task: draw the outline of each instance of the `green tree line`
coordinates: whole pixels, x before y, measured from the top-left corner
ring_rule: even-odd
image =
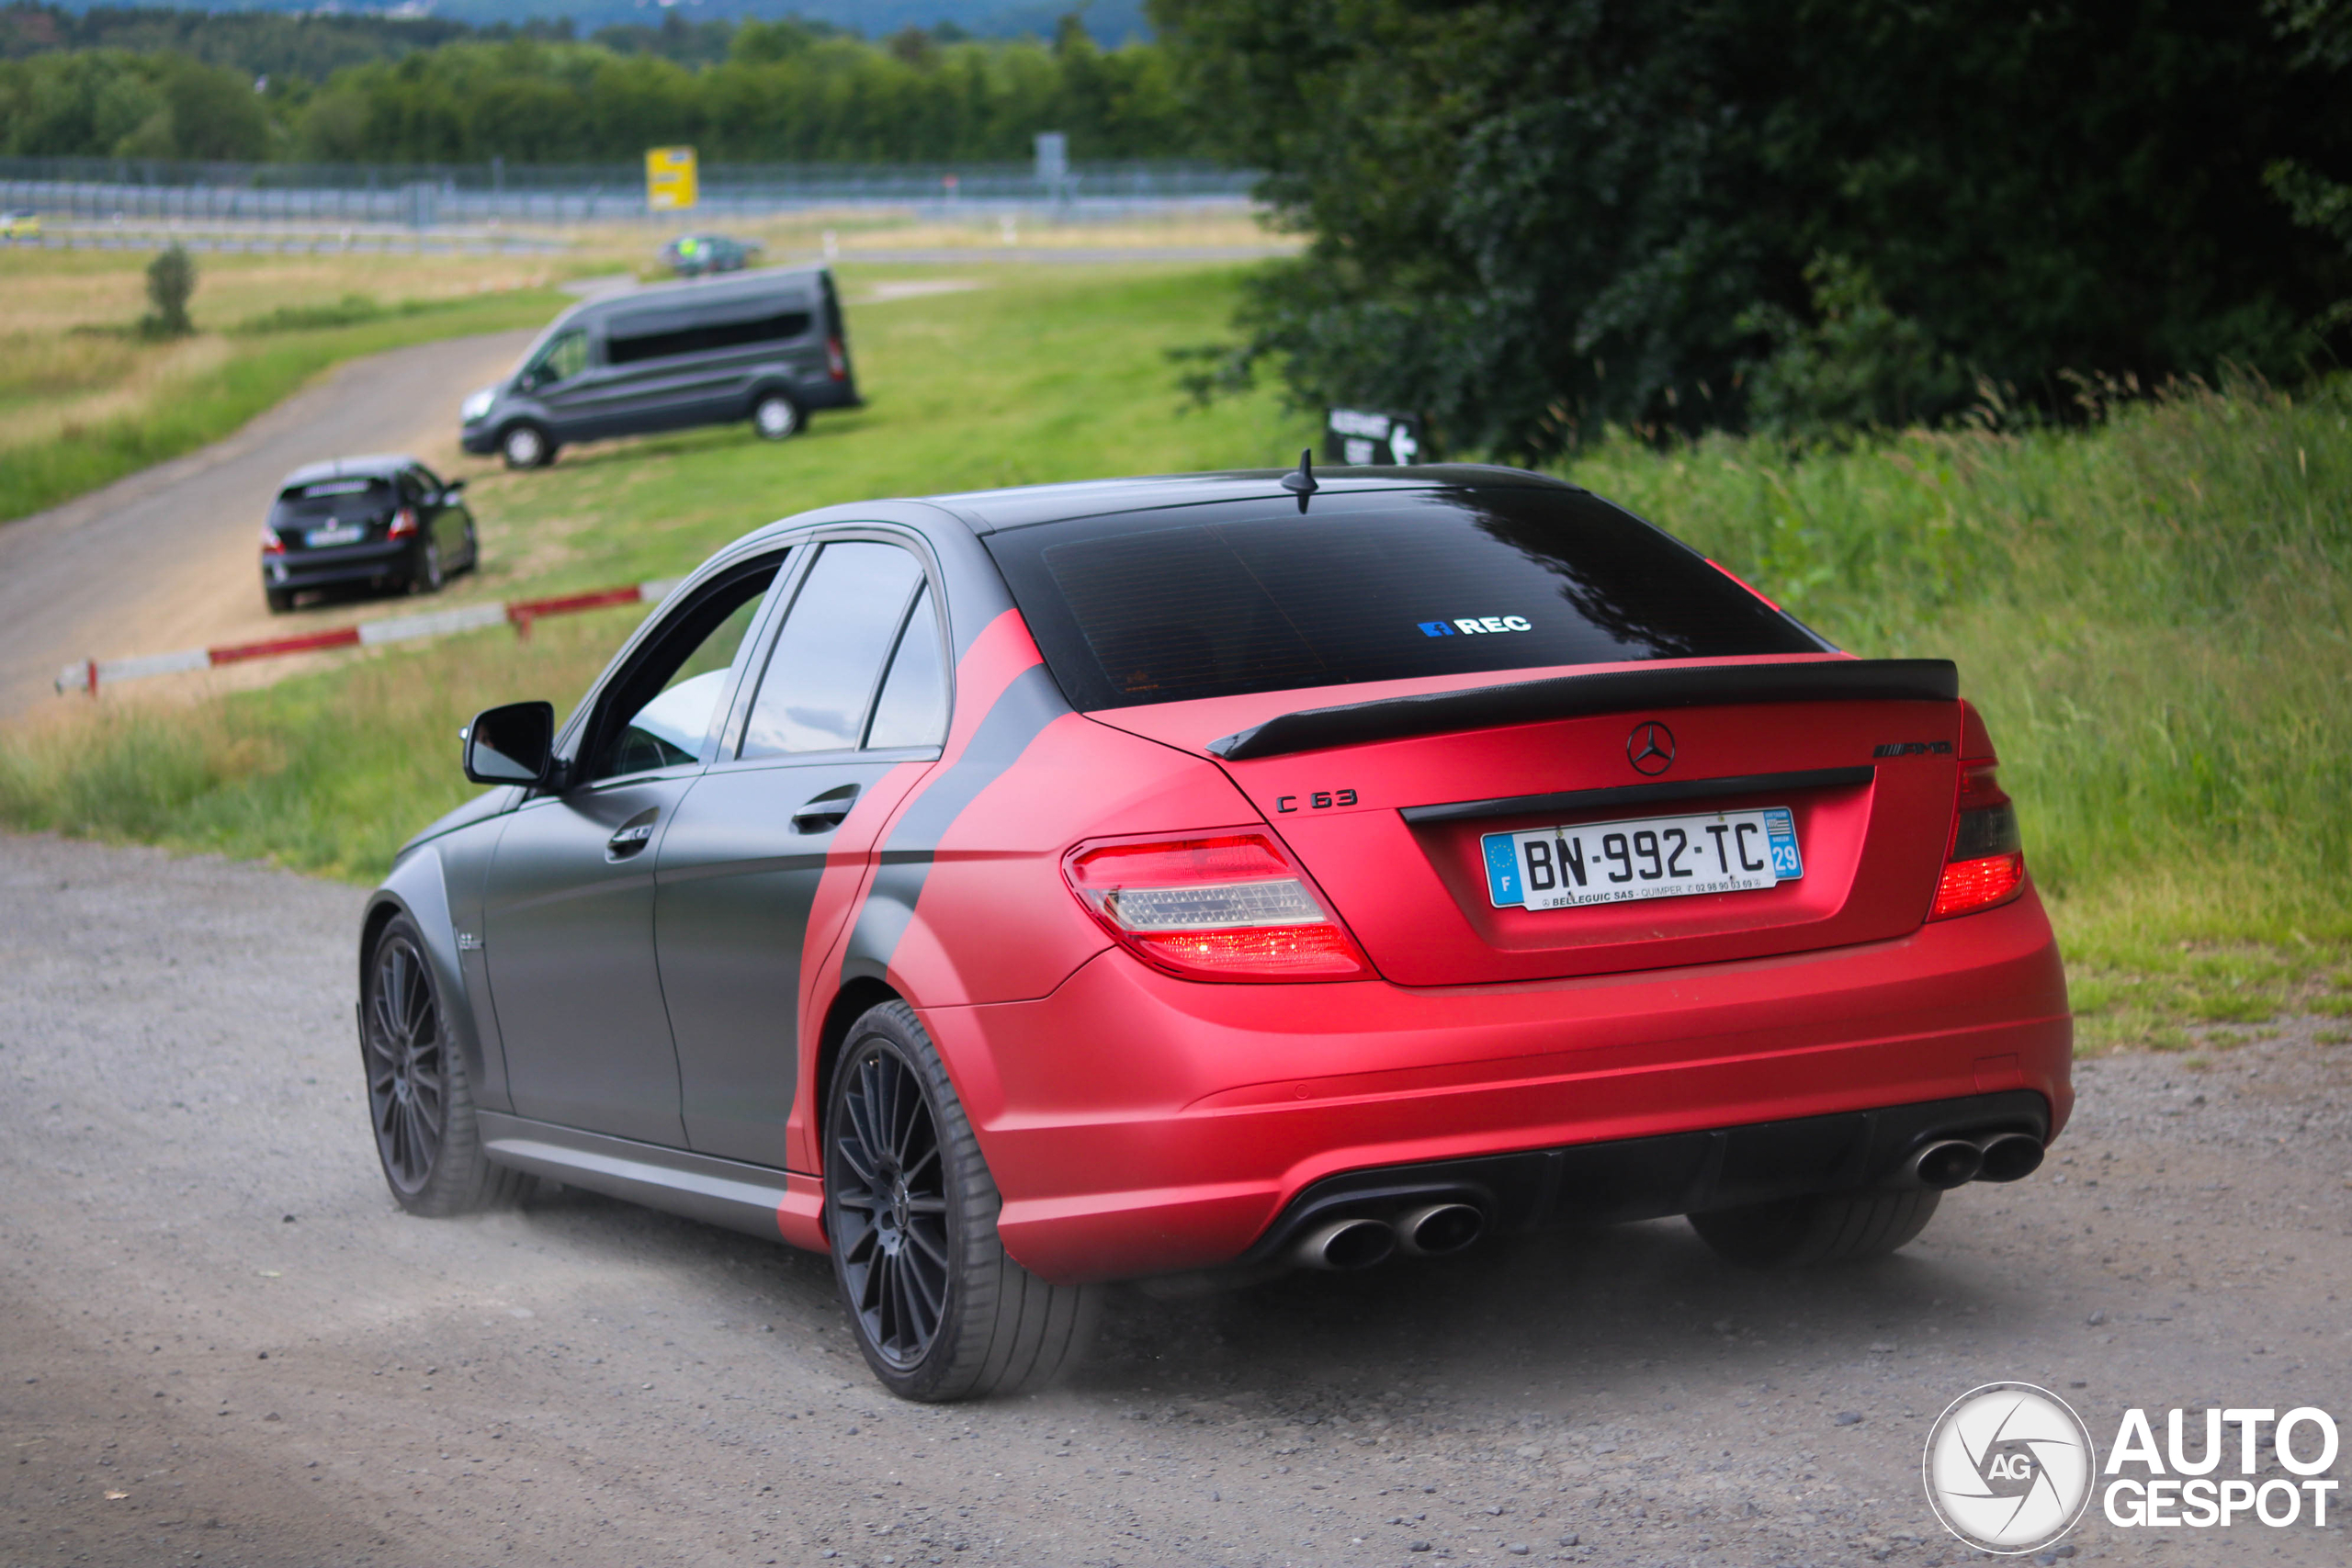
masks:
[[[607,29],[613,37],[579,42],[548,28],[494,37],[472,32],[424,47],[382,47],[373,58],[338,65],[320,80],[217,62],[179,45],[148,50],[51,48],[0,60],[0,154],[390,163],[508,162],[553,164],[635,158],[649,145],[694,143],[706,161],[923,162],[1025,160],[1038,130],[1064,130],[1075,158],[1180,157],[1201,149],[1162,51],[1148,43],[1101,50],[1071,17],[1052,40],[972,41],[949,29],[908,29],[876,43],[798,20]],[[289,27],[345,18],[277,19]]]
[[[1273,368],[1302,402],[1417,409],[1453,450],[1547,459],[1623,425],[1661,432],[1759,426],[1804,434],[2031,407],[2062,414],[2084,393],[2242,368],[2286,378],[2335,363],[2352,341],[2352,318],[2333,307],[2352,293],[2352,62],[2340,0],[1157,0],[1150,10],[1191,100],[1219,107],[1204,130],[1232,161],[1269,172],[1263,193],[1314,241],[1300,260],[1269,268],[1251,284],[1236,344],[1201,370],[1204,392]]]

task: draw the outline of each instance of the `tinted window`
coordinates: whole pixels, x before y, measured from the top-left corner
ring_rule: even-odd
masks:
[[[912,555],[896,546],[867,542],[827,544],[803,583],[777,637],[749,719],[740,754],[747,757],[857,748],[879,677],[922,573]]]
[[[716,586],[671,619],[667,631],[648,646],[634,667],[614,689],[609,701],[610,716],[602,728],[607,736],[586,774],[589,781],[697,761],[729,670],[776,570],[771,563]]]
[[[1525,668],[1692,657],[1821,651],[1823,645],[1657,529],[1583,491],[1526,489],[1319,496],[1303,516],[1285,500],[1185,508],[1007,530],[987,539],[1065,694],[1081,710],[1328,684]]]
[[[301,525],[334,521],[375,520],[392,510],[395,504],[390,481],[382,478],[345,478],[290,488],[282,492],[274,509],[272,521]]]
[[[806,311],[780,313],[753,320],[703,323],[650,333],[634,332],[628,321],[615,321],[609,331],[606,352],[609,362],[616,365],[801,337],[808,332],[812,317]]]
[[[936,619],[926,587],[920,592],[884,681],[865,744],[871,749],[938,745],[944,740],[947,714],[946,688]]]

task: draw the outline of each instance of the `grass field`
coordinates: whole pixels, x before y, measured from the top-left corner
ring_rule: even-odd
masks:
[[[2087,1045],[2227,1041],[2282,1010],[2352,1014],[2352,399],[2349,381],[2303,396],[2188,389],[2074,433],[1910,434],[1845,453],[1795,454],[1764,443],[1716,440],[1667,453],[1621,442],[1577,462],[1573,477],[1674,528],[1858,653],[1951,655],[1988,717],[2026,823],[2030,857],[2061,928]],[[1283,463],[1313,432],[1266,397],[1181,413],[1164,348],[1216,335],[1231,305],[1231,270],[973,267],[969,291],[876,301],[878,285],[920,275],[844,265],[861,378],[873,404],[772,446],[732,428],[576,450],[548,472],[475,476],[490,562],[476,594],[574,588],[678,572],[758,522],[835,500],[1096,475]],[[408,832],[469,793],[455,768],[453,730],[480,705],[526,695],[573,699],[627,629],[617,613],[545,626],[529,645],[498,634],[356,660],[334,671],[192,705],[119,701],[18,738],[0,763],[0,820],[265,857],[354,879],[372,879]]]
[[[0,250],[0,521],[23,516],[225,435],[323,369],[351,357],[409,343],[544,322],[571,299],[550,288],[547,258],[199,255],[192,337],[151,343],[128,331],[146,309],[143,252]],[[309,313],[364,299],[383,312],[343,309],[344,323],[288,331],[254,330],[277,312]]]

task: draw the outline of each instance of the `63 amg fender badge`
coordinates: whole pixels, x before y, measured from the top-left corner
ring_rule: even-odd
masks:
[[[1996,1555],[2021,1555],[2044,1550],[2074,1529],[2087,1506],[2096,1476],[2097,1454],[2089,1432],[2069,1404],[2047,1390],[2021,1382],[1996,1382],[1970,1390],[1946,1409],[1929,1431],[1923,1458],[1923,1483],[1931,1509],[1951,1533],[1973,1547]]]
[[[1663,773],[1671,766],[1676,755],[1676,742],[1672,732],[1661,723],[1646,721],[1634,727],[1627,740],[1627,756],[1632,766],[1642,774],[1654,777]]]

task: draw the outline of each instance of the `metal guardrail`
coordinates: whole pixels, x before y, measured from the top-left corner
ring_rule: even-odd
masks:
[[[131,159],[0,157],[0,205],[72,218],[390,223],[414,228],[491,222],[553,226],[649,219],[675,223],[679,215],[648,211],[641,171],[634,165],[369,165],[192,163]],[[705,165],[697,212],[721,218],[836,206],[917,207],[927,215],[1049,209],[1072,217],[1098,217],[1175,208],[1247,205],[1258,176],[1202,164],[1074,163],[1059,179],[1040,178],[1035,164],[890,165],[752,164]]]

